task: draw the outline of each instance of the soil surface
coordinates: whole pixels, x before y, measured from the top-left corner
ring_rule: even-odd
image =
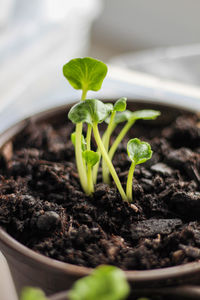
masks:
[[[200,259],[200,126],[197,115],[181,115],[169,125],[156,127],[153,121],[140,122],[136,123],[120,146],[113,160],[116,170],[123,185],[125,187],[130,162],[126,152],[126,144],[129,138],[137,137],[150,143],[154,152],[151,160],[136,167],[133,183],[134,204],[140,209],[136,213],[131,204],[123,202],[114,184],[110,187],[101,183],[101,172],[99,173],[98,180],[93,197],[86,196],[81,189],[74,159],[74,149],[70,140],[70,135],[74,130],[74,125],[65,122],[55,125],[45,123],[37,124],[32,122],[11,142],[7,144],[1,155],[0,200],[0,226],[20,242],[34,250],[47,256],[61,261],[88,267],[95,267],[100,264],[109,264],[118,266],[125,270],[141,270],[161,268],[183,264]]]

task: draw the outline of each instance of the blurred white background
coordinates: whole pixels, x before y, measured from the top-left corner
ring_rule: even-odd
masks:
[[[196,84],[200,84],[200,67],[198,63],[200,56],[200,21],[199,17],[200,5],[200,0],[171,0],[167,1],[155,0],[72,0],[0,0],[0,76],[1,108],[22,96],[29,91],[29,96],[38,99],[39,95],[43,97],[61,98],[66,91],[61,69],[63,64],[72,57],[89,55],[107,61],[111,61],[118,65],[165,78]],[[152,51],[138,53],[138,51],[156,49]],[[118,56],[127,52],[131,52],[131,55]],[[62,81],[63,87],[59,86]],[[180,47],[174,49],[175,45]],[[190,47],[185,48],[185,44]],[[169,49],[165,47],[174,47]]]
[[[104,6],[103,12],[95,23],[93,34],[93,40],[97,43],[99,47],[104,46],[103,48],[110,50],[105,53],[110,57],[114,52],[116,54],[129,51],[142,50],[151,48],[200,43],[200,20],[199,16],[200,6],[200,0],[170,0],[166,1],[158,0],[126,0],[122,1],[118,0],[103,0]]]

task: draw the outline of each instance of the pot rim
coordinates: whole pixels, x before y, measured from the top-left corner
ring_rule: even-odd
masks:
[[[0,227],[0,239],[2,243],[10,249],[14,249],[19,255],[27,257],[33,264],[35,260],[36,261],[41,264],[45,265],[48,270],[54,268],[57,272],[61,271],[66,274],[70,272],[71,274],[79,277],[89,275],[93,270],[93,268],[75,265],[69,263],[63,262],[50,258],[31,249],[22,244],[16,240]],[[183,265],[149,270],[124,270],[126,277],[129,281],[138,282],[144,281],[149,282],[156,280],[163,280],[176,278],[180,276],[185,277],[200,272],[200,259],[199,261],[187,263]],[[68,102],[68,104],[52,108],[38,113],[30,117],[20,121],[16,123],[11,127],[4,131],[0,136],[0,148],[2,148],[12,137],[26,126],[28,120],[37,120],[38,122],[44,118],[44,116],[47,118],[60,112],[69,108],[73,104]],[[165,103],[160,103],[152,101],[153,100],[147,101],[143,100],[142,103],[154,104],[159,105],[164,107],[177,108],[183,109],[181,106],[177,105],[172,105]],[[195,108],[191,109],[190,107],[185,111],[191,112],[195,112]],[[138,101],[134,101],[137,103]]]
[[[18,254],[23,255],[27,257],[33,261],[37,261],[39,263],[44,265],[48,268],[53,268],[59,271],[66,273],[70,272],[73,275],[79,276],[84,276],[90,274],[93,270],[93,268],[83,267],[85,266],[79,266],[49,258],[30,249],[19,242],[12,237],[1,228],[0,229],[0,238],[3,243],[8,247],[15,250]],[[175,278],[180,275],[182,276],[186,276],[189,274],[194,274],[200,271],[200,260],[196,262],[187,263],[183,265],[170,267],[151,270],[134,270],[124,271],[127,279],[136,282],[141,281],[164,280],[170,278]]]

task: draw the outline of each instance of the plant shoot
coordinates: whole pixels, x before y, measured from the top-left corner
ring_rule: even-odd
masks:
[[[112,162],[113,157],[119,145],[129,130],[137,120],[155,120],[161,113],[155,110],[141,110],[132,112],[126,109],[126,103],[127,99],[123,97],[117,100],[114,104],[110,103],[104,103],[97,99],[86,99],[87,90],[98,91],[101,87],[103,81],[107,73],[107,66],[103,63],[92,58],[91,57],[73,59],[63,66],[63,74],[74,88],[82,90],[82,94],[81,101],[73,106],[70,110],[68,114],[69,119],[76,125],[76,130],[70,137],[75,148],[75,152],[77,168],[82,188],[87,195],[91,195],[94,191],[100,164],[102,162],[102,178],[104,183],[111,185],[111,176],[121,196],[124,201],[132,201],[132,183],[133,173],[136,165],[150,159],[152,153],[150,148],[147,147],[147,143],[141,142],[136,138],[128,142],[128,154],[132,161],[131,167],[129,173],[125,192],[113,165]],[[111,137],[117,126],[124,121],[125,124],[111,145]],[[99,130],[98,125],[103,122],[107,123],[107,127],[101,137]],[[87,132],[84,138],[82,131],[83,123],[87,123]],[[91,148],[91,138],[93,134],[96,144],[96,149]],[[137,157],[132,155],[135,150],[137,145]],[[149,151],[148,153],[143,150],[146,146]]]
[[[137,138],[135,138],[128,141],[127,148],[128,155],[131,161],[132,162],[129,170],[127,183],[126,190],[127,197],[129,202],[132,202],[132,188],[133,176],[136,165],[143,163],[150,159],[152,157],[152,153],[151,146],[146,142],[142,142]]]
[[[79,58],[73,59],[63,66],[63,74],[72,86],[73,88],[82,90],[81,100],[84,101],[89,90],[98,91],[101,87],[103,81],[107,73],[107,66],[102,62],[98,60],[88,57],[84,58]],[[82,140],[82,122],[77,123],[75,132],[76,138],[75,149],[76,163],[81,185],[86,194],[91,194],[91,192],[88,188],[88,180],[87,167],[82,155],[81,138]],[[88,129],[89,133],[87,133],[91,135],[91,130]]]

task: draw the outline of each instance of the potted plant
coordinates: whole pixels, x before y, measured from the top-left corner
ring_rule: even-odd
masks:
[[[83,90],[82,101],[74,106],[63,107],[39,114],[28,120],[21,122],[2,135],[0,223],[0,247],[7,259],[18,290],[24,285],[37,285],[44,289],[47,294],[69,288],[75,280],[90,273],[95,265],[108,263],[117,265],[124,269],[127,279],[139,290],[198,282],[200,274],[198,243],[199,230],[198,225],[199,195],[198,191],[199,177],[199,136],[198,117],[186,111],[161,105],[151,105],[151,111],[146,104],[129,102],[127,111],[125,97],[113,103],[104,103],[96,99],[85,99],[88,89],[98,90],[107,72],[106,66],[98,61],[87,58],[73,60],[64,66],[64,74],[74,87]],[[159,115],[161,110],[161,119],[138,124],[137,119],[154,119]],[[74,127],[70,121],[66,127],[66,108],[70,119],[77,124],[73,135]],[[105,120],[108,124],[107,128],[103,122],[101,129],[105,134],[100,137],[98,124]],[[100,156],[102,156],[102,174],[98,175]],[[73,155],[73,142],[75,149],[78,173]],[[116,125],[121,121],[126,121],[121,127]],[[150,144],[154,152],[153,157],[151,151]],[[102,177],[105,183],[99,183]],[[139,141],[140,136],[146,141]],[[171,120],[173,114],[177,119]],[[94,135],[91,139],[91,128]],[[83,126],[82,121],[89,125]]]

